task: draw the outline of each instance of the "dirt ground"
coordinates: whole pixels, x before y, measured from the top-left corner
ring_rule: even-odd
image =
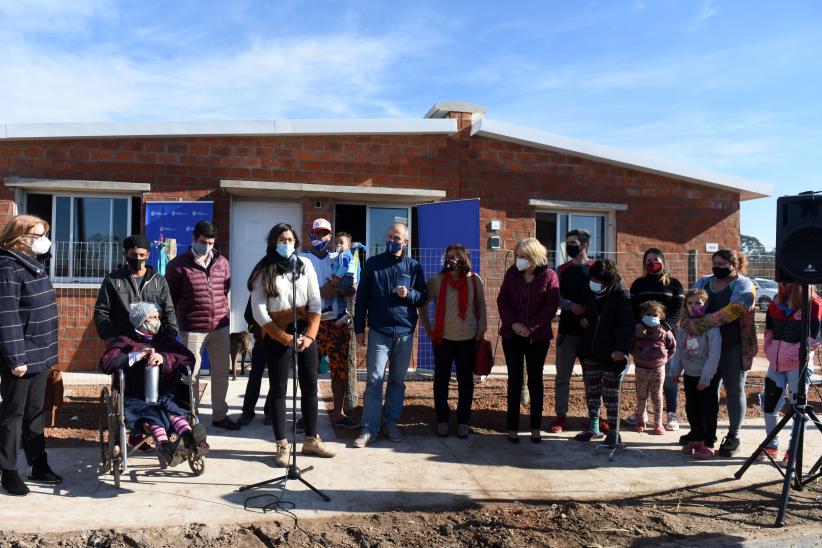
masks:
[[[68,389],[65,402],[58,412],[54,427],[47,428],[47,439],[50,446],[75,446],[87,443],[98,443],[99,387],[85,386],[75,386]],[[505,431],[506,395],[506,379],[491,378],[475,386],[471,423],[472,431],[482,433]],[[405,402],[400,428],[406,435],[429,434],[434,425],[433,380],[427,379],[407,382]],[[572,381],[570,393],[568,429],[581,430],[587,426],[587,409],[584,399],[582,379],[575,377]],[[747,401],[747,417],[760,417],[759,395],[762,385],[762,374],[750,374],[746,385]],[[553,416],[554,396],[554,380],[547,377],[544,382],[545,391],[543,429],[547,429]],[[634,411],[635,397],[633,379],[628,377],[625,382],[622,403],[622,417],[626,417]],[[822,412],[822,395],[818,389],[812,387],[809,391],[809,400],[818,412]],[[331,400],[330,384],[325,382],[321,384],[321,396],[326,406],[330,408]],[[679,419],[682,424],[687,423],[684,411],[685,398],[684,391],[679,389]],[[450,405],[455,410],[457,394],[456,380],[451,380]],[[358,431],[335,429],[337,436],[344,439],[357,436]],[[528,406],[522,405],[521,426],[527,427]],[[728,418],[723,396],[720,412],[720,420]],[[361,404],[351,415],[359,419],[361,411]],[[364,382],[359,382],[359,394],[364,391]]]
[[[221,546],[241,547],[285,545],[292,546],[399,546],[414,547],[447,546],[502,547],[529,546],[600,546],[737,545],[743,540],[756,540],[772,542],[802,536],[808,546],[819,540],[822,515],[819,485],[792,495],[786,528],[775,529],[767,526],[773,522],[780,486],[775,483],[742,489],[734,488],[702,493],[699,489],[684,489],[612,503],[545,502],[541,504],[495,504],[436,513],[400,511],[297,522],[285,514],[279,522],[215,527],[198,524],[162,529],[84,531],[73,533],[26,535],[0,533],[0,545],[17,547],[54,546],[70,547],[93,546]]]
[[[233,546],[443,546],[655,546],[687,543],[736,545],[743,540],[757,539],[769,542],[802,535],[818,540],[822,531],[822,486],[819,482],[791,495],[786,529],[771,529],[782,483],[776,481],[740,488],[732,483],[679,489],[620,501],[576,503],[549,499],[537,504],[522,504],[507,500],[431,513],[419,508],[402,509],[400,500],[396,511],[376,514],[354,514],[331,519],[295,520],[286,513],[277,516],[277,521],[216,527],[198,524],[163,529],[99,530],[49,534],[26,534],[0,533],[0,546]],[[49,445],[97,444],[98,387],[72,387],[55,425],[48,430]],[[490,379],[476,386],[471,427],[477,433],[505,431],[506,379]],[[430,435],[434,420],[431,379],[407,382],[406,402],[401,428],[406,435]],[[572,383],[570,416],[572,429],[585,427],[585,407],[580,378]],[[758,394],[761,388],[761,376],[750,376],[747,387],[749,416],[759,416]],[[553,379],[545,379],[545,428],[553,413]],[[623,417],[634,407],[633,382],[627,380],[623,400]],[[820,393],[812,388],[809,395],[817,410],[822,409]],[[331,406],[328,382],[321,384],[325,406]],[[337,431],[340,440],[355,436],[357,431]],[[456,383],[452,382],[452,408],[456,399]],[[684,395],[680,392],[680,406],[684,410]],[[523,405],[523,426],[528,409]]]

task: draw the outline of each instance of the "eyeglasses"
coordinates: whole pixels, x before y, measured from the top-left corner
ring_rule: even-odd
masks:
[[[41,234],[29,233],[25,233],[25,236],[29,236],[39,238],[39,237],[48,236],[49,232],[45,232]]]

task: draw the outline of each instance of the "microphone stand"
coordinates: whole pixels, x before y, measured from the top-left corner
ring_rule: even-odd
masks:
[[[298,337],[297,326],[296,295],[296,283],[299,261],[296,255],[292,254],[289,261],[292,277],[291,283],[292,295],[292,319],[293,333],[291,349],[292,384],[292,439],[291,454],[289,458],[290,462],[287,468],[286,474],[275,478],[240,487],[238,492],[254,489],[270,484],[282,481],[284,491],[287,480],[296,480],[301,482],[328,503],[332,499],[303,478],[302,473],[312,470],[313,465],[301,470],[297,465],[296,436],[297,411],[296,406],[296,396],[298,385],[298,358],[297,341]]]

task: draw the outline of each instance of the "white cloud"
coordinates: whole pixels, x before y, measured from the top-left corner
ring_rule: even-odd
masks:
[[[2,14],[18,22],[18,32],[0,32],[0,82],[0,121],[7,122],[236,118],[391,116],[404,115],[402,109],[394,105],[384,90],[393,84],[388,74],[406,58],[423,52],[427,44],[412,27],[381,35],[366,35],[348,30],[307,37],[256,38],[232,50],[200,56],[172,48],[175,42],[195,43],[204,29],[191,28],[172,33],[156,28],[141,28],[136,35],[155,44],[165,44],[158,53],[147,48],[135,52],[117,44],[100,41],[81,49],[53,46],[36,35],[41,23],[29,24],[22,10],[6,10]],[[83,26],[99,15],[105,5],[87,0],[84,8],[73,14],[75,29]],[[64,14],[60,2],[40,2],[48,19],[56,21],[46,26],[53,32]]]

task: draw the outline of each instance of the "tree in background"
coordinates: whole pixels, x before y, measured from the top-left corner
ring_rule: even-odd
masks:
[[[753,257],[765,255],[767,254],[766,249],[759,239],[753,236],[744,235],[740,235],[740,243],[741,250],[749,259]]]
[[[774,260],[773,251],[768,251],[757,237],[745,235],[740,235],[740,250],[747,256],[749,261],[748,274],[751,276],[772,278],[774,274]]]

